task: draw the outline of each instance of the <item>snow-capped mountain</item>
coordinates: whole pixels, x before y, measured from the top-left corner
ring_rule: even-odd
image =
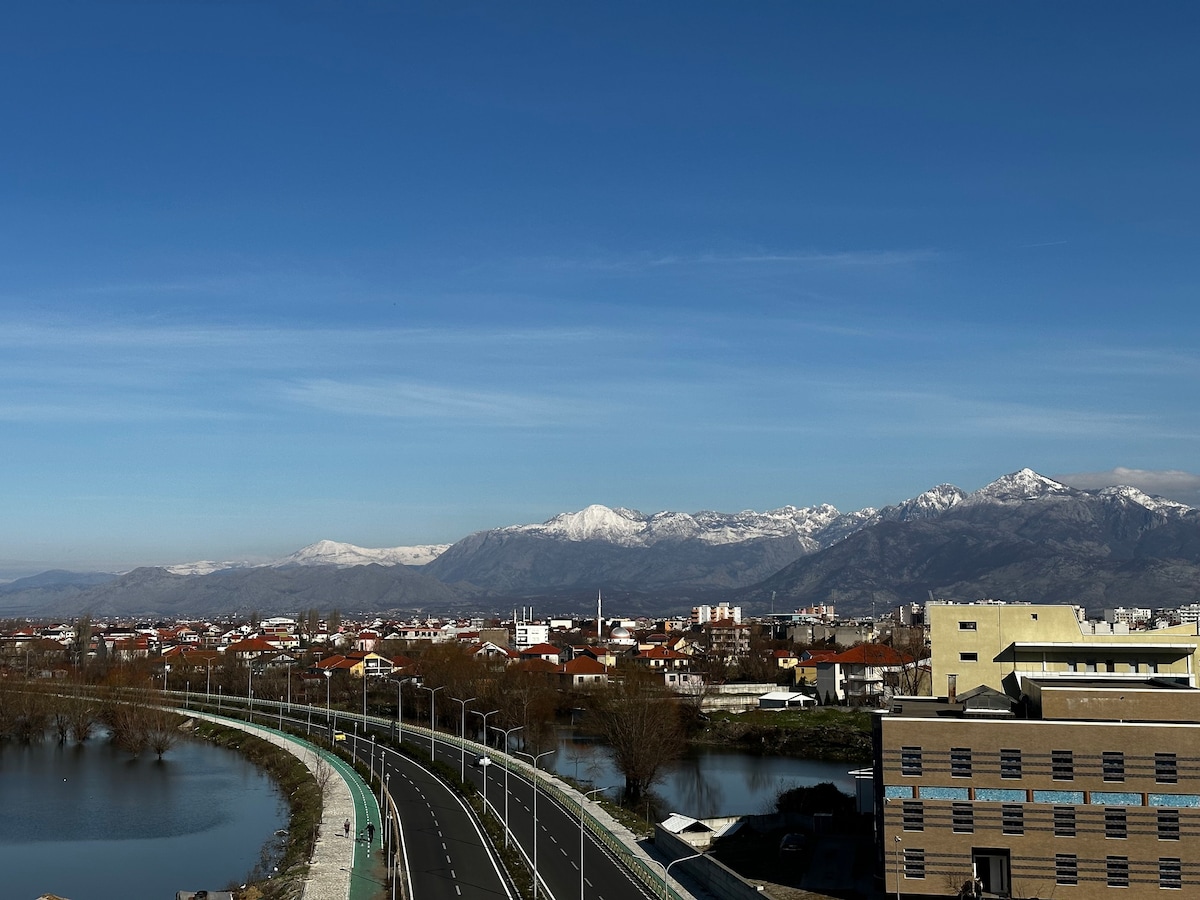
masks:
[[[1000,478],[968,495],[945,484],[911,501],[883,510],[870,524],[813,554],[804,556],[756,586],[734,596],[747,606],[772,598],[800,605],[835,601],[839,611],[859,613],[904,602],[922,602],[929,594],[959,600],[986,597],[1037,602],[1071,602],[1093,609],[1122,606],[1174,606],[1200,601],[1200,511],[1126,486],[1090,491],[1072,488],[1025,468]],[[907,516],[907,510],[922,510],[921,515]]]
[[[195,576],[207,575],[219,571],[224,571],[237,569],[252,568],[263,565],[267,563],[253,563],[245,561],[231,561],[221,562],[206,560],[193,562],[176,564],[161,567],[167,572],[174,575]]]
[[[1003,476],[962,498],[961,502],[968,504],[984,504],[989,503],[1018,504],[1028,500],[1053,496],[1068,496],[1079,492],[1074,489],[1039,474],[1027,467],[1016,472]]]
[[[697,541],[714,545],[739,543],[769,538],[792,538],[814,550],[819,544],[819,535],[842,515],[834,506],[824,504],[809,508],[786,507],[762,513],[749,510],[734,514],[705,511],[692,514],[666,511],[647,516],[635,510],[592,505],[580,511],[560,514],[540,524],[518,525],[496,529],[495,533],[531,535],[576,542],[600,541],[622,547],[650,547],[662,542]]]
[[[306,566],[326,566],[347,567],[374,564],[389,566],[394,565],[425,565],[446,550],[451,545],[428,545],[375,549],[362,548],[351,544],[327,540],[322,540],[305,547],[272,564],[277,567],[293,565]]]
[[[389,566],[401,565],[414,566],[425,566],[448,548],[448,544],[406,546],[376,549],[364,548],[347,543],[325,540],[320,540],[278,560],[259,562],[242,561],[230,562],[200,561],[170,565],[162,568],[170,574],[196,576],[241,569],[298,566],[329,566],[342,568],[374,564]]]

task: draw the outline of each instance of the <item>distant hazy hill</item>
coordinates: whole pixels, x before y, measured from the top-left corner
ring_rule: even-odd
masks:
[[[326,611],[335,607],[345,611],[368,610],[454,609],[463,600],[460,593],[414,568],[371,564],[353,567],[265,567],[224,570],[206,575],[175,575],[161,568],[140,568],[102,584],[67,595],[50,596],[19,591],[0,596],[0,614],[75,614],[87,610],[94,616],[208,617],[231,613],[287,614],[314,607]]]

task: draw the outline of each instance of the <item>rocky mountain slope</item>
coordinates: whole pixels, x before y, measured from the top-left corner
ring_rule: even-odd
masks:
[[[738,600],[752,607],[767,602],[774,592],[776,606],[834,602],[840,613],[864,614],[883,610],[902,602],[922,602],[930,594],[951,599],[995,598],[1039,602],[1080,604],[1091,609],[1119,606],[1168,607],[1200,601],[1200,511],[1123,486],[1090,492],[1073,489],[1024,469],[963,497],[933,517],[913,520],[897,516],[880,516],[869,526],[818,553],[802,558],[750,589],[737,593]]]

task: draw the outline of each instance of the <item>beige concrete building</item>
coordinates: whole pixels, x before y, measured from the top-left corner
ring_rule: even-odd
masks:
[[[977,878],[984,897],[1028,898],[1161,897],[1172,890],[1188,897],[1200,886],[1200,691],[1170,679],[1113,679],[1063,675],[1044,679],[1023,678],[1019,700],[986,687],[949,698],[899,698],[874,720],[877,869],[888,897],[957,896],[965,883]]]
[[[1197,654],[1200,649],[1200,624],[1187,624],[1151,630],[1131,630],[1121,624],[1082,622],[1082,611],[1074,606],[985,603],[961,604],[931,601],[926,608],[932,651],[932,682],[935,693],[947,689],[948,677],[954,674],[958,686],[965,689],[983,685],[1016,695],[1022,678],[1086,677],[1120,681],[1139,681],[1151,676],[1167,677],[1196,688]]]

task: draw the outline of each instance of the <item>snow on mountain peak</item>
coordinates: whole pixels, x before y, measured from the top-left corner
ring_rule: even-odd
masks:
[[[960,504],[967,496],[966,492],[954,485],[943,483],[925,491],[915,497],[879,511],[877,518],[881,521],[906,521],[933,518]]]
[[[1029,468],[1024,468],[1016,472],[1003,476],[967,496],[964,501],[970,503],[1014,503],[1036,498],[1054,495],[1064,495],[1072,493],[1072,489],[1058,482],[1041,475]]]
[[[1130,502],[1135,503],[1151,511],[1172,514],[1178,514],[1190,511],[1193,507],[1165,498],[1148,495],[1135,487],[1126,484],[1104,488],[1097,494],[1109,501]]]
[[[580,511],[560,514],[538,526],[518,526],[524,529],[536,531],[573,541],[602,540],[620,544],[636,543],[636,538],[646,530],[646,518],[636,511],[620,508],[613,509],[599,504],[593,504]]]
[[[446,549],[450,545],[426,545],[375,549],[363,548],[351,544],[327,540],[320,540],[299,550],[279,561],[275,565],[329,566],[348,567],[372,564],[389,565],[422,565],[430,561]]]

